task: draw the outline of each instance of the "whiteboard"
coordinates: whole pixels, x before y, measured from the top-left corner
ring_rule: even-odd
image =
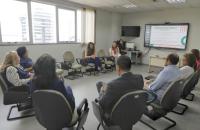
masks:
[[[152,25],[146,29],[145,36],[146,41],[145,45],[151,47],[169,48],[184,49],[186,49],[188,35],[188,31],[189,27],[188,24],[184,24],[186,25]]]

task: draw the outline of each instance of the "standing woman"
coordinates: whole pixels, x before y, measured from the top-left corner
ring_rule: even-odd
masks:
[[[31,59],[29,57],[27,48],[23,46],[23,47],[16,48],[18,49],[16,50],[20,58],[20,64],[25,70],[30,71],[32,70],[33,63]]]
[[[195,55],[196,59],[195,70],[199,70],[200,68],[200,53],[198,49],[192,49],[191,52]]]
[[[97,56],[96,58],[96,53],[95,44],[91,42],[89,42],[87,47],[85,51],[85,58],[88,59],[88,63],[94,63],[95,65],[95,69],[96,71],[100,71],[101,69],[101,63],[99,58]]]
[[[31,78],[30,79],[31,75],[27,72],[26,72],[22,69],[19,67],[20,60],[18,55],[17,52],[13,51],[9,52],[6,56],[5,59],[1,68],[1,72],[2,76],[4,79],[6,83],[9,87],[17,87],[27,85]]]

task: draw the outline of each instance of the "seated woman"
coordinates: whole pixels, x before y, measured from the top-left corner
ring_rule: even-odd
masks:
[[[26,72],[22,69],[19,67],[20,60],[18,55],[17,52],[13,51],[9,52],[6,56],[5,59],[1,68],[1,72],[4,79],[6,83],[9,87],[14,87],[27,85],[27,84],[30,80],[31,79],[31,75],[27,72]]]
[[[118,47],[116,41],[114,41],[112,45],[112,47],[109,52],[110,52],[110,56],[117,58],[121,55]]]
[[[28,51],[26,47],[20,47],[16,50],[20,58],[20,64],[25,70],[30,71],[32,70],[33,63],[31,59],[30,59],[28,55]]]
[[[75,107],[75,100],[72,91],[70,87],[65,87],[64,82],[65,81],[63,81],[57,77],[56,70],[56,63],[55,59],[51,56],[47,54],[44,54],[37,60],[33,68],[35,73],[35,74],[32,80],[31,85],[31,93],[32,93],[36,90],[45,90],[43,89],[50,90],[55,90],[61,92],[66,98],[70,105],[73,111]]]
[[[195,56],[196,58],[195,71],[200,69],[200,53],[198,49],[192,49],[191,51]]]
[[[180,69],[182,76],[183,79],[185,79],[189,77],[190,75],[194,73],[194,70],[196,59],[195,55],[191,53],[186,53],[183,57],[182,61],[183,67],[181,68]]]
[[[101,63],[99,58],[97,57],[96,56],[95,44],[91,42],[89,43],[88,44],[88,45],[85,51],[85,58],[89,59],[88,60],[88,63],[94,63],[95,65],[95,69],[96,71],[100,71],[101,69]]]

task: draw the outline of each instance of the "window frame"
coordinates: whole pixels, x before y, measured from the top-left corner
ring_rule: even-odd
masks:
[[[0,46],[6,46],[21,45],[28,45],[32,42],[30,42],[31,41],[30,36],[30,29],[29,14],[29,9],[28,5],[29,1],[27,0],[16,0],[14,1],[19,1],[27,4],[27,7],[26,11],[27,9],[28,26],[29,32],[28,30],[29,33],[29,42],[23,42],[24,41],[20,42],[3,42],[2,34],[1,30],[2,32],[1,27],[1,21],[0,24]]]
[[[78,43],[77,40],[77,9],[75,9],[64,7],[59,7],[58,5],[57,10],[57,31],[58,29],[57,38],[57,42],[61,44],[77,44]],[[75,41],[60,41],[59,36],[59,11],[58,10],[60,9],[74,11],[75,15]]]
[[[51,45],[68,44],[80,44],[84,43],[83,39],[82,40],[81,42],[78,42],[77,31],[77,11],[80,9],[82,9],[82,7],[71,7],[66,5],[56,4],[52,2],[47,2],[39,0],[16,0],[14,1],[19,1],[23,2],[27,4],[28,24],[29,34],[29,42],[4,42],[2,41],[1,24],[0,25],[0,46],[11,46],[30,45]],[[56,42],[50,43],[34,43],[33,40],[33,32],[32,15],[32,9],[31,2],[34,2],[44,4],[55,6],[55,15],[56,29]],[[59,18],[58,9],[71,10],[75,11],[75,41],[59,41]],[[85,27],[83,26],[84,24],[84,20],[82,20],[81,27],[81,38],[84,38],[83,35],[84,35],[84,31]],[[82,19],[86,19],[83,17],[83,13],[82,15]],[[96,18],[96,15],[95,16]]]
[[[57,5],[52,3],[42,2],[44,1],[29,0],[31,1],[27,1],[30,3],[30,8],[29,6],[30,10],[30,14],[31,20],[30,18],[31,23],[30,27],[31,25],[31,27],[32,42],[30,43],[33,45],[41,45],[46,44],[50,45],[53,44],[53,45],[57,44],[58,39],[57,41],[57,34],[58,36],[57,31],[57,26],[58,24],[56,19],[57,17],[57,13],[56,8],[57,10]],[[44,43],[40,42],[35,43],[33,39],[33,27],[32,20],[33,22],[32,15],[32,7],[31,2],[40,3],[38,4],[43,4],[51,6],[55,6],[55,25],[56,23],[55,28],[56,26],[55,32],[55,36],[56,34],[55,39],[56,37],[55,42],[48,42]]]

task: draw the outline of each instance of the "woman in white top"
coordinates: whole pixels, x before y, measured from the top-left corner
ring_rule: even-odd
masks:
[[[121,55],[118,47],[116,42],[114,41],[112,45],[112,48],[110,48],[110,56],[117,58]]]
[[[184,67],[180,68],[182,74],[182,78],[185,79],[187,78],[194,73],[194,68],[196,60],[195,55],[191,53],[186,53],[183,57],[182,62],[183,66]]]
[[[20,59],[17,53],[18,52],[12,51],[10,52],[6,55],[5,59],[1,68],[1,73],[5,81],[9,87],[14,87],[26,85],[30,80],[30,75],[29,73],[24,71],[23,68],[20,68]]]

